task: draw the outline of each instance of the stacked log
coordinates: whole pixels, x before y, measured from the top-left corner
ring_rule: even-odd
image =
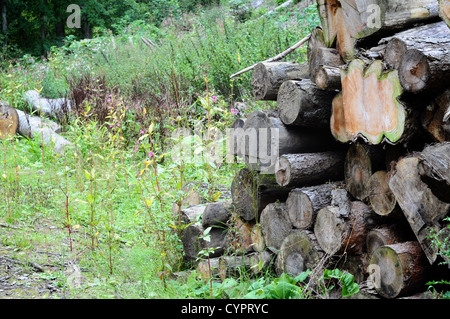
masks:
[[[257,253],[261,255],[257,263],[262,266],[261,252],[265,252],[277,274],[286,273],[295,276],[306,270],[321,270],[325,267],[338,267],[352,273],[358,283],[370,282],[377,295],[384,298],[398,298],[426,290],[425,282],[436,272],[441,261],[449,262],[444,253],[446,248],[435,244],[438,238],[442,243],[450,232],[447,220],[450,212],[450,31],[448,24],[448,1],[402,1],[402,3],[376,0],[317,0],[322,25],[314,30],[309,39],[306,62],[301,64],[291,62],[261,63],[253,72],[252,84],[255,99],[276,101],[277,109],[253,112],[234,125],[232,156],[241,157],[246,167],[237,172],[231,187],[234,227],[234,248],[226,252],[241,251],[240,269],[248,268],[248,255]],[[252,235],[255,229],[259,235],[257,244]]]

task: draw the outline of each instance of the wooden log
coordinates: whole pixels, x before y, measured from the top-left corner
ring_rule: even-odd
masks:
[[[235,156],[243,157],[243,154],[241,154],[241,149],[240,140],[241,142],[240,134],[242,134],[242,130],[238,129],[242,129],[245,123],[246,119],[244,118],[237,118],[230,127],[227,140],[228,145],[227,146],[227,153],[234,157]]]
[[[403,92],[397,70],[383,72],[383,63],[379,60],[374,61],[366,68],[363,60],[357,59],[350,62],[347,70],[342,72],[342,91],[333,99],[332,108],[332,114],[330,122],[331,132],[336,140],[344,143],[353,142],[360,138],[371,144],[380,144],[384,142],[395,144],[406,141],[414,134],[417,127],[416,122],[418,116],[398,99]]]
[[[296,154],[287,154],[280,157],[275,167],[275,175],[277,183],[281,186],[286,187],[296,187],[316,185],[330,181],[337,181],[343,179],[343,173],[345,153],[341,152],[320,152],[318,153]]]
[[[342,186],[342,183],[338,183],[329,183],[310,187],[296,188],[291,191],[286,201],[286,204],[289,218],[293,226],[298,229],[312,229],[317,212],[323,207],[331,205],[332,201],[332,192],[337,188]]]
[[[42,144],[52,148],[56,153],[61,154],[69,146],[73,144],[67,140],[59,134],[53,129],[54,125],[50,124],[53,122],[46,120],[42,119],[36,116],[30,116],[22,111],[20,110],[16,110],[18,117],[19,121],[17,131],[22,135],[29,138],[34,139],[38,139]]]
[[[426,273],[428,266],[423,252],[419,244],[414,241],[413,241],[378,247],[372,254],[370,260],[370,278],[378,294],[385,298],[391,299],[413,293],[425,288]]]
[[[400,83],[405,91],[415,93],[437,92],[448,87],[448,80],[450,73],[450,32],[446,37],[438,38],[438,40],[431,40],[419,38],[413,47],[407,50],[403,56],[398,69]]]
[[[341,216],[346,217],[350,214],[351,208],[351,202],[350,195],[345,188],[336,188],[332,190],[331,195],[332,198],[331,205],[332,206],[338,207],[338,214]]]
[[[450,204],[439,200],[433,193],[426,183],[422,181],[419,172],[419,160],[416,156],[411,156],[400,159],[397,164],[389,180],[389,186],[395,196],[397,201],[410,225],[430,264],[435,262],[437,255],[437,248],[432,243],[430,237],[432,229],[439,229],[439,223],[448,213],[450,209]]]
[[[311,81],[315,82],[316,77],[320,66],[324,66],[337,67],[345,64],[341,57],[338,50],[331,48],[326,44],[324,40],[324,36],[323,32],[321,28],[317,28],[312,31],[310,39],[308,43],[307,52],[307,56],[309,68],[309,77]]]
[[[341,77],[341,73],[340,68],[323,65],[321,65],[318,69],[315,80],[317,87],[323,90],[342,90]]]
[[[367,188],[368,196],[368,201],[374,212],[382,216],[392,216],[401,214],[395,197],[392,191],[390,190],[388,182],[388,173],[383,170],[374,173],[370,178],[368,182]]]
[[[400,222],[398,223],[389,224],[381,225],[372,229],[368,233],[366,239],[366,249],[368,254],[371,255],[378,247],[387,245],[391,245],[403,242],[410,241],[414,241],[415,239],[414,235],[409,227],[410,226]]]
[[[450,89],[447,89],[435,99],[424,109],[421,116],[421,120],[422,126],[428,134],[432,137],[434,141],[439,142],[450,141]]]
[[[358,200],[365,201],[369,195],[369,191],[368,184],[373,172],[382,169],[384,162],[384,154],[383,150],[375,146],[371,146],[358,142],[351,145],[347,152],[344,165],[344,179],[347,191]]]
[[[290,127],[282,123],[276,112],[266,111],[255,111],[248,116],[244,126],[241,131],[236,131],[237,135],[241,136],[240,144],[246,165],[250,168],[268,174],[274,174],[275,164],[279,156],[286,154],[316,152],[324,150],[331,150],[340,147],[333,139],[330,133],[326,130],[306,128]]]
[[[252,234],[252,224],[248,223],[244,221],[238,217],[231,219],[228,233],[227,234],[227,244],[226,251],[229,255],[233,254],[236,255],[240,255],[248,253],[253,251],[254,244]]]
[[[450,28],[450,1],[448,0],[439,0],[439,15],[449,28]]]
[[[219,267],[222,281],[226,278],[233,277],[241,277],[243,273],[249,274],[250,273],[254,274],[258,274],[268,269],[272,262],[273,261],[272,254],[266,251],[259,253],[256,252],[245,255],[239,256],[221,256],[219,263]]]
[[[368,269],[369,265],[370,255],[366,253],[364,253],[357,255],[346,255],[337,262],[336,267],[341,270],[349,273],[354,276],[354,281],[358,284],[363,284],[367,280],[368,276]]]
[[[442,201],[446,202],[450,202],[450,142],[444,142],[426,146],[419,155],[419,173],[422,179],[431,190],[434,195]]]
[[[62,121],[70,113],[72,108],[71,101],[64,98],[54,99],[50,99],[41,97],[39,92],[35,90],[29,90],[24,93],[24,98],[25,102],[31,106],[34,111],[38,112],[42,116],[55,118],[59,121]]]
[[[252,74],[251,84],[253,95],[256,100],[271,100],[276,101],[277,99],[278,91],[283,82],[290,80],[297,80],[309,78],[309,72],[307,63],[302,64],[290,62],[275,62],[265,63],[261,62],[256,65]]]
[[[224,253],[226,245],[226,235],[227,231],[223,229],[215,228],[211,228],[208,235],[211,241],[207,242],[201,237],[204,235],[204,230],[200,223],[196,223],[188,226],[184,229],[181,236],[181,240],[183,245],[183,249],[186,259],[191,262],[195,262],[198,258],[215,257],[221,256]],[[206,254],[200,254],[202,250]]]
[[[341,254],[345,252],[348,254],[361,254],[364,250],[367,233],[370,228],[375,226],[377,222],[373,217],[374,214],[370,207],[361,202],[357,201],[351,203],[351,211],[347,218],[343,217],[338,214],[338,208],[333,206],[328,206],[323,208],[318,212],[314,226],[314,233],[321,248],[329,255]]]
[[[281,245],[280,250],[277,256],[276,265],[276,271],[278,275],[285,273],[290,276],[294,277],[299,275],[306,270],[312,270],[316,268],[322,258],[325,254],[323,250],[320,247],[313,233],[306,230],[293,230],[284,239]]]
[[[261,224],[256,224],[251,228],[251,232],[250,236],[251,236],[252,247],[255,252],[262,252],[265,250],[266,246],[264,241],[264,237],[262,234]]]
[[[266,208],[262,211],[260,220],[261,228],[265,243],[268,249],[278,255],[279,250],[284,239],[290,232],[292,229],[292,225],[289,219],[287,212],[287,208],[285,203],[273,203],[266,206]]]
[[[202,217],[202,225],[205,229],[212,226],[226,227],[227,223],[231,216],[232,212],[232,200],[224,200],[226,201],[221,201],[207,204]]]
[[[304,80],[292,80],[286,81],[281,85],[278,93],[277,106],[281,121],[286,125],[320,128],[328,127],[330,119],[332,101],[337,92],[324,90],[319,89],[315,83],[308,79]]]
[[[196,268],[198,273],[201,278],[206,279],[212,279],[216,278],[225,279],[225,275],[221,271],[220,265],[220,261],[221,257],[213,257],[215,258],[210,258],[206,260],[200,260]]]
[[[247,168],[242,168],[235,176],[231,185],[231,196],[236,215],[247,221],[258,220],[260,214],[265,207],[269,204],[278,201],[284,202],[287,198],[291,189],[288,187],[282,187],[277,183],[274,175],[264,174],[258,173]]]
[[[404,1],[400,3],[392,1],[368,0],[319,0],[319,13],[321,17],[322,27],[327,38],[326,43],[331,44],[336,38],[336,46],[344,60],[348,61],[354,58],[356,53],[356,41],[363,39],[367,42],[373,38],[380,38],[384,35],[400,31],[418,23],[428,23],[434,21],[438,18],[438,4],[435,0],[415,1]]]
[[[19,120],[17,112],[14,108],[10,107],[6,102],[0,101],[0,139],[6,139],[15,135],[19,124]]]
[[[424,44],[421,43],[433,43],[446,42],[450,34],[450,31],[443,21],[433,23],[420,26],[400,32],[390,37],[384,38],[379,41],[379,44],[386,44],[385,49],[384,60],[388,67],[392,69],[398,69],[405,53],[409,49],[417,48],[419,42],[421,48]]]

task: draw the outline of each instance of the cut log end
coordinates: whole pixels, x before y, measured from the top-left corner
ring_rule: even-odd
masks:
[[[387,179],[387,172],[383,171],[376,171],[370,178],[368,184],[368,198],[371,206],[374,211],[381,216],[385,216],[389,215],[393,212],[397,205],[395,197],[389,187]]]
[[[400,80],[402,85],[407,91],[412,92],[419,92],[425,89],[430,78],[430,68],[426,57],[421,51],[414,49],[410,49],[404,53],[403,58],[399,66],[399,72]]]
[[[16,110],[0,100],[0,139],[5,139],[15,135],[18,129],[19,121],[18,115]]]

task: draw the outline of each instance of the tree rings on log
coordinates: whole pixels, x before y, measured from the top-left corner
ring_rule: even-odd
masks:
[[[6,102],[0,101],[0,139],[5,139],[15,135],[17,131],[19,123],[18,113],[15,109],[9,106]]]

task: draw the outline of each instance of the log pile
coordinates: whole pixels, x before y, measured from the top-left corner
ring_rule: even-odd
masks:
[[[427,288],[424,284],[431,274],[442,271],[439,264],[445,257],[433,240],[436,236],[442,241],[449,236],[448,224],[443,220],[450,214],[450,36],[448,0],[404,1],[398,2],[371,0],[317,0],[322,27],[316,27],[308,41],[308,75],[304,65],[290,62],[263,62],[255,67],[251,81],[255,100],[277,100],[277,110],[255,111],[233,125],[241,131],[234,130],[231,154],[242,159],[247,166],[237,173],[231,186],[230,215],[227,230],[234,240],[224,242],[223,252],[239,251],[238,258],[226,261],[233,268],[227,271],[224,262],[216,262],[223,277],[237,268],[259,270],[266,266],[274,267],[278,274],[285,272],[293,276],[307,270],[337,267],[351,271],[359,283],[371,283],[375,294],[384,298],[395,298],[411,295]],[[250,256],[258,256],[251,264]]]

